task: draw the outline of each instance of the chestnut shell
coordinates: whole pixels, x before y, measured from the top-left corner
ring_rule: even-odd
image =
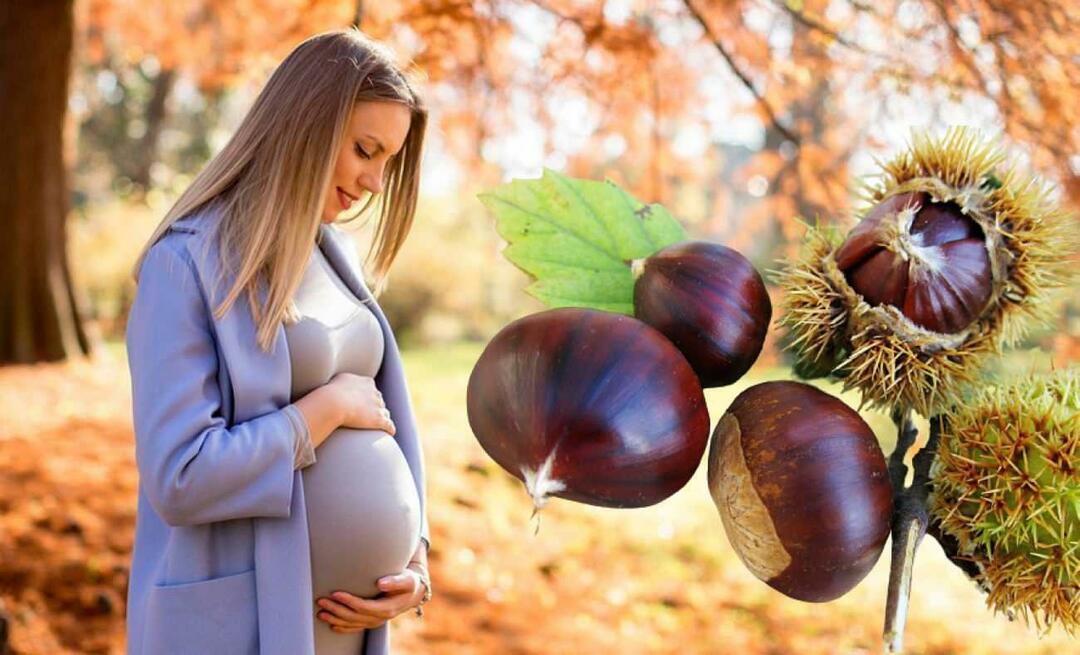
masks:
[[[872,431],[858,413],[836,398],[802,382],[778,381],[754,385],[737,396],[715,429],[710,448],[708,473],[710,488],[730,541],[744,563],[755,575],[780,592],[802,601],[823,602],[840,597],[865,577],[879,557],[890,531],[893,497],[886,462]]]
[[[913,192],[890,197],[878,204],[852,231],[835,255],[836,263],[854,289],[871,305],[891,304],[915,324],[932,331],[947,334],[960,332],[974,322],[984,310],[991,296],[993,279],[990,260],[981,228],[953,202],[934,203],[927,193]],[[896,214],[909,207],[914,208],[914,216],[909,225],[896,225]]]
[[[482,448],[506,471],[525,482],[539,508],[548,494],[593,505],[622,508],[647,506],[659,502],[684,486],[699,465],[709,436],[709,418],[702,388],[686,359],[662,334],[633,317],[589,309],[561,308],[526,316],[505,326],[488,344],[473,369],[467,388],[468,421]]]
[[[686,357],[698,375],[703,387],[708,388],[732,384],[748,371],[761,352],[772,315],[772,306],[762,277],[750,262],[735,250],[718,244],[698,241],[685,241],[668,246],[646,259],[634,287],[634,315],[657,329],[670,339]]]

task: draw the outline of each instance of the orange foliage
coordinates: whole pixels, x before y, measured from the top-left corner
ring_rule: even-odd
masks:
[[[1080,4],[1045,0],[855,1],[655,0],[401,0],[393,3],[358,0],[194,0],[149,4],[132,0],[85,0],[88,55],[120,51],[131,61],[153,53],[165,67],[183,68],[206,86],[232,83],[252,60],[275,62],[298,40],[314,32],[349,25],[359,13],[363,30],[392,44],[427,75],[439,132],[448,150],[469,172],[470,187],[496,182],[505,168],[538,170],[535,156],[524,165],[515,137],[527,131],[540,141],[544,162],[579,176],[615,178],[644,200],[677,203],[693,214],[679,217],[711,236],[759,234],[770,253],[783,249],[794,219],[835,221],[851,212],[849,165],[854,154],[896,148],[898,144],[879,133],[883,122],[904,120],[904,107],[938,111],[948,103],[996,108],[998,125],[1075,201],[1080,201],[1080,164],[1073,159],[1080,146],[1080,104],[1074,96],[1080,88]],[[746,143],[757,155],[731,158],[730,143]],[[763,175],[765,193],[747,192],[747,181]],[[921,117],[939,128],[945,120]]]
[[[713,144],[712,131],[740,116],[756,118],[765,130],[758,160],[748,160],[742,179],[764,173],[771,183],[764,204],[793,205],[798,216],[833,218],[848,210],[848,161],[854,150],[885,147],[873,129],[898,93],[920,98],[985,97],[999,108],[1002,128],[1028,148],[1035,164],[1061,181],[1072,201],[1080,200],[1080,180],[1069,160],[1080,148],[1080,105],[1074,97],[1080,81],[1080,62],[1075,56],[1080,5],[1039,0],[885,1],[871,4],[822,0],[765,3],[748,0],[626,0],[621,11],[597,0],[403,0],[397,3],[350,0],[191,0],[156,4],[127,0],[86,0],[86,53],[94,59],[118,51],[131,62],[152,53],[164,68],[185,69],[205,87],[232,83],[255,57],[274,62],[300,39],[321,30],[349,25],[359,11],[365,32],[393,43],[416,62],[437,89],[433,99],[451,150],[465,165],[485,170],[484,144],[538,123],[546,151],[564,151],[568,169],[595,176],[619,175],[643,200],[668,200],[674,184],[728,186],[733,172],[715,164],[724,157],[712,146],[689,158],[674,150],[679,131],[694,125]],[[569,148],[561,141],[563,98],[580,98],[589,110],[593,128],[583,144]],[[611,135],[618,135],[626,146],[614,156],[603,146]],[[715,189],[701,206],[716,206]],[[790,152],[779,165],[778,154],[785,146]],[[728,215],[728,222],[740,224],[741,215]],[[738,186],[722,190],[739,195]]]

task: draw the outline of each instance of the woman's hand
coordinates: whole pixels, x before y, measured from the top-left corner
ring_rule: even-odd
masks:
[[[337,373],[326,386],[335,391],[342,409],[342,426],[357,429],[381,429],[391,435],[395,435],[396,429],[381,393],[376,386],[373,378],[349,373]]]
[[[424,585],[419,574],[411,569],[407,569],[401,573],[381,578],[378,582],[379,589],[382,593],[378,599],[364,599],[343,591],[335,591],[328,597],[319,598],[317,603],[320,608],[316,616],[330,625],[332,631],[339,633],[354,633],[366,629],[376,628],[399,615],[415,608],[421,603],[425,593]]]

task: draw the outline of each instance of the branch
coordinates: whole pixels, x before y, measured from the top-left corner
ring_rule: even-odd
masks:
[[[849,40],[848,38],[814,18],[795,9],[788,3],[777,0],[773,0],[774,4],[792,17],[795,21],[812,30],[820,32],[839,43],[847,48],[864,55],[877,54],[868,52],[865,48]]]
[[[898,428],[897,446],[889,457],[889,473],[894,491],[891,562],[883,636],[888,653],[900,653],[903,648],[903,638],[911,590],[913,569],[917,550],[927,531],[929,516],[927,505],[930,472],[936,453],[941,427],[941,417],[931,418],[930,434],[927,444],[914,455],[912,464],[914,471],[911,487],[903,487],[908,469],[903,462],[906,453],[917,439],[918,431],[911,421],[910,410],[894,411],[893,418]]]
[[[910,410],[903,411],[896,408],[891,415],[892,419],[898,430],[896,445],[889,457],[888,464],[889,475],[894,494],[898,494],[904,489],[907,472],[907,468],[904,462],[907,453],[914,444],[918,436],[918,431],[911,418]]]
[[[798,145],[800,140],[791,129],[785,126],[780,122],[774,109],[762,94],[758,91],[749,77],[736,63],[731,55],[718,37],[714,36],[705,18],[694,5],[693,0],[684,0],[684,4],[689,12],[703,29],[706,36],[712,43],[732,71],[739,79],[744,86],[753,96],[758,104],[763,110],[775,128],[789,140]]]
[[[949,48],[978,84],[987,98],[993,99],[994,97],[989,88],[989,81],[984,73],[979,69],[970,52],[963,44],[963,40],[956,25],[952,23],[947,4],[942,0],[935,0],[934,4],[941,18],[948,30],[950,37],[948,41]],[[1003,86],[1006,81],[1000,80]]]

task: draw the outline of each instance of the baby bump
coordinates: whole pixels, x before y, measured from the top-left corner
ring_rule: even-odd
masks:
[[[318,449],[316,463],[302,470],[311,545],[313,591],[318,597],[343,589],[359,596],[371,597],[377,594],[376,580],[381,577],[403,571],[419,542],[420,511],[416,489],[408,464],[393,437],[382,431],[341,428],[335,431]]]

